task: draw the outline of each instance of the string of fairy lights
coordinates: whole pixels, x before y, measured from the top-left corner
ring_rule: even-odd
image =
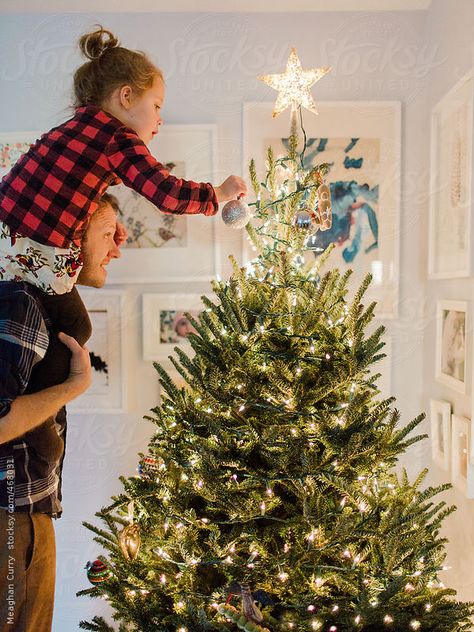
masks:
[[[263,188],[277,196],[263,202],[260,190],[254,203],[255,217],[262,224],[253,228],[263,247],[260,257],[246,264],[245,280],[293,293],[291,308],[285,311],[260,311],[241,304],[249,315],[260,319],[252,332],[239,333],[221,326],[220,337],[234,336],[245,349],[252,349],[254,357],[259,356],[258,371],[265,372],[276,359],[286,361],[294,383],[277,397],[271,392],[263,392],[259,399],[246,397],[245,378],[225,395],[232,405],[213,396],[211,387],[205,387],[202,395],[193,398],[183,396],[182,410],[170,399],[163,400],[159,422],[166,441],[172,441],[189,428],[190,402],[196,418],[206,417],[212,427],[212,416],[230,418],[242,422],[241,426],[226,425],[225,431],[238,442],[243,442],[247,428],[244,413],[254,408],[285,417],[289,423],[280,424],[280,435],[273,441],[305,440],[309,450],[316,447],[318,440],[317,422],[323,414],[335,431],[344,431],[350,423],[351,405],[366,390],[370,390],[377,375],[364,379],[360,376],[349,375],[333,385],[334,392],[346,387],[346,398],[323,410],[297,410],[295,387],[308,367],[336,362],[334,351],[322,348],[314,336],[295,332],[291,326],[282,327],[268,326],[267,321],[292,317],[297,313],[300,318],[311,312],[311,308],[303,309],[301,302],[307,298],[301,288],[307,284],[312,293],[319,289],[318,262],[305,272],[305,261],[300,251],[294,252],[292,239],[283,237],[282,230],[294,228],[286,218],[286,206],[312,194],[320,184],[312,184],[304,175],[304,156],[307,144],[301,109],[317,110],[308,88],[328,72],[329,68],[302,69],[296,51],[292,49],[285,73],[260,78],[279,92],[273,116],[292,106],[292,130],[298,113],[304,142],[295,168],[288,167],[290,156],[274,159],[272,168],[283,168],[286,178],[278,185],[266,178]],[[147,515],[146,499],[152,495],[163,517],[162,534],[152,552],[157,561],[158,586],[128,586],[124,594],[130,599],[146,599],[155,591],[169,591],[175,613],[186,616],[187,604],[197,597],[208,605],[209,611],[235,623],[240,615],[231,605],[218,603],[217,596],[175,589],[183,575],[205,566],[245,567],[250,572],[260,564],[259,542],[241,542],[237,539],[229,542],[219,556],[184,556],[184,549],[178,547],[182,559],[177,559],[166,540],[171,533],[176,538],[185,538],[187,529],[207,529],[242,522],[242,517],[219,519],[210,515],[178,515],[171,507],[171,484],[178,465],[182,483],[206,499],[217,482],[214,478],[204,475],[200,448],[189,436],[184,441],[187,449],[181,457],[169,454],[169,463],[161,456],[148,456],[149,466],[138,476],[153,479],[156,491],[135,494],[133,501],[142,515]],[[297,542],[286,540],[279,554],[273,553],[271,566],[276,570],[276,577],[282,586],[293,581],[294,570],[291,566],[292,547],[297,547],[310,553],[317,551],[321,556],[327,551],[334,564],[315,564],[309,556],[307,565],[314,570],[308,583],[312,594],[305,603],[280,603],[290,611],[298,611],[300,618],[293,620],[291,613],[279,625],[279,629],[320,631],[327,623],[318,613],[317,597],[322,597],[329,617],[337,617],[347,604],[328,598],[326,572],[358,573],[367,594],[370,607],[381,610],[379,622],[388,630],[398,623],[396,615],[380,605],[378,597],[384,587],[377,575],[364,568],[366,556],[356,529],[353,534],[354,541],[336,542],[327,537],[324,527],[310,516],[305,516],[305,527]],[[332,475],[345,467],[332,457],[319,472],[309,469],[294,476],[282,475],[263,476],[226,467],[225,476],[219,483],[222,490],[246,489],[255,493],[247,498],[245,521],[285,522],[271,513],[280,503],[279,486],[288,483],[298,485],[300,495],[307,498],[309,481],[322,474]],[[396,496],[400,487],[395,476],[387,474],[390,463],[379,461],[373,464],[371,475],[359,475],[351,484],[351,493],[341,493],[327,517],[335,519],[344,512],[358,512],[362,518],[370,519],[372,507],[379,503],[382,496]],[[438,573],[447,569],[430,556],[419,558],[411,571],[393,571],[403,577],[405,593],[412,594],[426,586],[434,591],[445,589],[444,584],[438,581]],[[272,276],[274,269],[261,260],[270,261],[282,248],[291,257],[293,283],[277,283]],[[299,343],[299,354],[279,353],[254,347],[266,337],[277,334]],[[351,312],[345,300],[339,300],[322,310],[328,329],[340,327]],[[365,621],[363,609],[351,603],[353,630],[360,630]],[[408,621],[409,630],[422,630],[422,612]],[[220,445],[221,438],[215,433],[205,438],[206,447]],[[218,327],[217,306],[208,306],[206,312]],[[348,328],[342,337],[349,350],[355,342]],[[218,278],[214,290],[236,289],[230,282],[223,283]],[[193,387],[193,381],[176,359],[174,365]],[[379,412],[389,408],[390,399],[375,404]],[[331,632],[347,629],[335,623],[326,628]],[[178,625],[175,632],[193,632],[187,625]],[[425,613],[431,612],[433,605],[428,600],[422,605]],[[413,488],[411,502],[416,506],[420,497]],[[237,283],[237,297],[243,299],[243,286]],[[247,630],[264,631],[268,629],[255,624]],[[320,174],[325,175],[328,165],[321,165]],[[415,532],[419,525],[412,523],[409,528]],[[305,250],[311,249],[311,243],[305,243]],[[307,420],[304,426],[293,422]],[[173,472],[168,467],[172,460]]]

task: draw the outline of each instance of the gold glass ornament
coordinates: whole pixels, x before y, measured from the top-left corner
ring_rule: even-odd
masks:
[[[124,528],[119,535],[119,545],[124,556],[127,561],[132,561],[138,556],[141,544],[140,529],[139,524],[133,523]]]
[[[320,230],[324,231],[330,229],[332,225],[332,213],[330,189],[328,184],[323,183],[319,187],[317,191],[318,203],[319,226]]]

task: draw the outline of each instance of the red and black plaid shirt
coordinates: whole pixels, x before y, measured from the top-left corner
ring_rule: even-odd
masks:
[[[90,216],[97,208],[100,197],[109,186],[122,183],[140,193],[165,213],[214,215],[219,209],[214,189],[210,183],[197,183],[174,177],[151,155],[147,147],[137,134],[116,118],[95,106],[85,106],[77,109],[73,118],[44,134],[18,161],[0,183],[0,219],[13,230],[40,243],[65,249],[73,242],[79,245]]]

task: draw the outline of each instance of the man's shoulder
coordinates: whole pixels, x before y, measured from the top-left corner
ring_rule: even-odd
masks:
[[[40,305],[39,294],[40,290],[31,284],[24,281],[0,281],[0,298],[2,299],[0,306],[11,302],[7,299],[12,299],[19,304],[29,305],[31,304]]]
[[[5,320],[22,323],[32,327],[35,323],[38,328],[49,328],[49,319],[40,300],[40,296],[41,290],[26,282],[2,281],[0,284],[0,322]]]

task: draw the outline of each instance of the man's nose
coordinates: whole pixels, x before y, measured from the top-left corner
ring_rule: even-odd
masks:
[[[120,258],[121,256],[121,254],[120,247],[116,245],[115,242],[109,253],[110,258]]]

